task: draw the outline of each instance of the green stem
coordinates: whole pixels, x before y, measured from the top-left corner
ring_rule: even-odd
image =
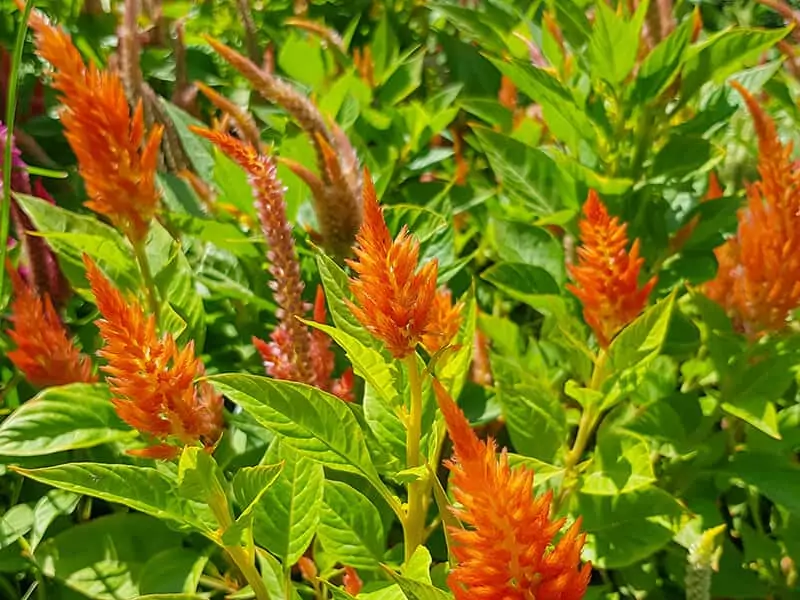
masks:
[[[255,596],[256,600],[270,600],[270,596],[263,579],[257,569],[254,560],[242,546],[224,546],[225,550],[251,587]]]
[[[155,281],[153,277],[152,272],[146,250],[145,241],[141,240],[133,243],[135,257],[140,270],[145,287],[149,309],[158,322],[160,319],[160,305]]]
[[[422,407],[422,383],[416,354],[412,354],[405,361],[408,369],[410,389],[410,407],[407,431],[407,468],[411,469],[421,466],[420,458]],[[425,523],[425,506],[424,499],[426,487],[424,479],[417,479],[408,484],[408,507],[404,525],[405,562],[407,563],[415,551],[423,542]]]
[[[19,66],[21,62],[30,13],[34,5],[34,0],[28,0],[22,14],[22,18],[15,42],[14,51],[11,64],[6,102],[5,124],[7,128],[3,160],[2,204],[0,206],[0,297],[3,296],[5,281],[5,265],[7,249],[7,242],[10,226],[11,187],[12,151],[17,98],[17,92],[19,81]]]

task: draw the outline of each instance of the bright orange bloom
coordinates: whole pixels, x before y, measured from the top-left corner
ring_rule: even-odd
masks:
[[[54,67],[53,86],[59,93],[64,107],[61,117],[66,137],[78,160],[80,174],[84,179],[89,199],[86,206],[107,217],[134,242],[142,239],[157,208],[159,196],[155,186],[155,176],[162,131],[160,126],[154,127],[146,140],[143,108],[140,102],[131,116],[122,81],[118,74],[102,71],[95,65],[86,65],[69,35],[60,28],[52,27],[39,12],[35,10],[31,18],[31,25],[35,33],[37,53]]]
[[[533,494],[534,472],[523,467],[511,470],[505,449],[498,458],[495,440],[481,441],[472,429],[463,413],[437,380],[433,380],[434,390],[454,446],[454,458],[446,464],[451,472],[451,489],[459,506],[450,509],[466,528],[451,528],[450,533],[454,542],[452,551],[458,563],[448,576],[448,583],[457,600],[530,600],[537,598],[552,600],[571,600],[583,597],[591,575],[591,563],[580,566],[580,553],[585,541],[585,534],[580,533],[580,517],[554,544],[554,539],[565,523],[565,519],[551,520],[550,513],[552,491],[536,498]]]
[[[80,382],[89,383],[94,382],[98,379],[92,372],[92,365],[87,356],[81,354],[70,338],[56,311],[48,294],[38,295],[31,286],[27,284],[17,270],[9,267],[8,270],[13,290],[13,300],[11,304],[12,315],[10,319],[14,327],[6,332],[18,348],[7,353],[8,358],[25,376],[30,383],[38,387],[54,386]]]
[[[358,595],[363,587],[363,583],[354,567],[346,566],[344,570],[343,583],[345,592],[354,597]]]
[[[429,353],[433,354],[445,347],[453,340],[458,333],[461,323],[461,311],[464,304],[460,302],[453,304],[450,290],[443,287],[436,292],[429,317],[429,326],[422,338],[422,344]]]
[[[747,206],[739,211],[737,235],[715,250],[719,266],[716,278],[704,287],[707,295],[721,304],[745,332],[754,335],[783,328],[791,311],[800,306],[800,188],[800,172],[793,164],[791,143],[785,146],[780,142],[775,125],[747,90],[737,83],[731,83],[743,97],[753,118],[759,142],[759,172],[761,180],[747,186]]]
[[[365,173],[363,190],[364,220],[357,236],[356,260],[346,261],[359,277],[350,281],[350,288],[357,303],[349,303],[353,315],[375,336],[382,341],[395,358],[403,358],[414,352],[417,345],[427,336],[434,346],[442,347],[451,341],[445,336],[452,330],[452,321],[442,322],[437,319],[446,311],[451,318],[457,316],[448,311],[443,298],[437,298],[436,283],[439,265],[434,259],[419,268],[419,244],[404,226],[393,242],[385,221],[369,174]]]
[[[644,261],[639,255],[639,240],[635,240],[628,253],[627,224],[620,224],[618,217],[611,218],[597,194],[591,190],[583,209],[585,217],[579,224],[582,245],[578,250],[579,263],[569,269],[576,283],[566,287],[583,302],[585,320],[595,333],[601,347],[607,347],[612,339],[622,328],[635,319],[645,306],[650,292],[656,281],[656,277],[651,278],[642,288],[638,282],[640,269]]]
[[[103,318],[96,321],[106,345],[98,354],[109,362],[102,369],[106,374],[110,388],[115,397],[113,401],[118,414],[128,424],[160,443],[137,453],[152,458],[172,458],[180,451],[180,446],[200,443],[211,448],[220,436],[222,425],[222,398],[209,383],[195,384],[194,379],[204,374],[204,365],[195,355],[193,341],[180,350],[171,334],[157,335],[155,316],[146,316],[140,304],[136,300],[127,301],[88,257],[84,256],[87,274],[98,308]]]

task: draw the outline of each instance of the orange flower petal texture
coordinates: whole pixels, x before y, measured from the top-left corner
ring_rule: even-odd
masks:
[[[211,448],[221,435],[223,398],[206,382],[195,384],[194,380],[204,374],[203,363],[195,356],[193,341],[180,349],[170,333],[158,337],[154,315],[146,316],[140,304],[134,300],[127,300],[108,280],[93,261],[84,256],[88,279],[102,318],[96,322],[106,346],[97,354],[107,360],[107,365],[102,367],[114,397],[113,403],[120,417],[133,428],[161,442],[137,454],[154,458],[170,458],[180,452],[180,446],[200,443]]]
[[[647,304],[649,294],[656,282],[656,277],[651,278],[645,285],[640,287],[638,281],[643,259],[639,257],[639,240],[635,241],[628,253],[627,224],[621,224],[617,217],[610,217],[605,206],[600,200],[596,192],[591,190],[583,208],[584,217],[579,224],[582,245],[578,250],[578,264],[569,267],[576,284],[568,284],[567,288],[582,301],[584,318],[593,330],[601,347],[607,347],[618,332],[637,317]]]
[[[356,259],[346,261],[358,277],[350,280],[350,287],[356,302],[348,302],[350,309],[366,329],[383,342],[394,357],[400,359],[412,354],[418,344],[426,339],[436,349],[446,346],[460,327],[460,306],[450,307],[450,293],[437,293],[438,262],[432,260],[419,267],[419,244],[404,226],[396,238],[392,240],[370,176],[365,172],[363,190],[364,219],[357,236]]]
[[[738,212],[738,227],[736,235],[715,250],[718,262],[717,277],[704,286],[705,293],[723,306],[738,326],[751,336],[756,336],[768,331],[776,331],[785,327],[790,312],[800,306],[800,193],[800,172],[792,161],[792,145],[781,143],[774,123],[748,91],[735,81],[731,84],[742,95],[753,119],[758,140],[759,152],[758,170],[761,177],[760,181],[747,185],[747,205]]]
[[[6,332],[17,348],[7,353],[8,358],[25,376],[32,385],[39,387],[55,386],[81,382],[89,384],[98,380],[92,371],[92,364],[86,355],[81,354],[69,336],[56,311],[48,294],[38,295],[30,285],[25,282],[17,270],[7,264],[13,291],[13,299],[11,303],[11,321],[14,327]]]
[[[63,29],[51,26],[40,12],[34,11],[31,16],[31,26],[35,33],[37,53],[54,67],[52,87],[59,92],[63,108],[61,119],[66,137],[78,160],[79,171],[86,185],[88,199],[86,206],[107,217],[134,242],[142,239],[158,206],[159,196],[155,186],[155,177],[162,130],[161,126],[154,127],[146,138],[143,108],[140,101],[132,115],[119,74],[102,71],[94,65],[86,65],[70,37]]]
[[[495,440],[481,441],[472,429],[463,413],[438,381],[433,380],[434,390],[454,446],[454,458],[446,463],[451,473],[451,488],[458,505],[451,510],[466,528],[450,528],[453,544],[452,551],[458,563],[450,572],[448,583],[457,600],[570,600],[583,598],[591,575],[591,562],[580,566],[580,555],[586,535],[580,533],[581,519],[577,520],[558,540],[554,541],[566,521],[562,518],[554,520],[550,518],[551,492],[538,497],[533,496],[534,471],[521,467],[511,470],[505,450],[498,457]]]

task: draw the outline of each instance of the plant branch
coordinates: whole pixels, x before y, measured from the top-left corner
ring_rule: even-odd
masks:
[[[417,355],[414,353],[405,360],[409,375],[410,393],[410,408],[407,431],[407,450],[406,465],[407,469],[413,469],[421,465],[420,458],[422,407],[422,385],[421,376],[417,362]],[[424,498],[427,488],[424,480],[418,478],[408,483],[408,507],[406,517],[403,524],[404,528],[405,562],[407,563],[415,551],[423,542],[425,523],[425,505]]]

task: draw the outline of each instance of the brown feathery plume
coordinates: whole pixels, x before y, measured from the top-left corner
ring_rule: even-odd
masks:
[[[282,161],[307,183],[311,189],[324,245],[329,252],[339,257],[347,255],[360,225],[362,216],[361,195],[361,178],[354,149],[340,128],[334,124],[329,127],[315,105],[307,98],[283,80],[271,74],[243,56],[217,40],[206,37],[213,49],[242,74],[264,98],[283,107],[310,137],[317,153],[319,176],[292,161]]]
[[[256,27],[253,18],[248,0],[236,0],[236,7],[244,26],[245,38],[245,42],[250,60],[255,62],[258,61],[261,55],[258,45],[258,37]]]
[[[94,262],[84,255],[88,278],[102,319],[96,321],[106,345],[98,354],[109,362],[102,369],[105,373],[114,398],[113,403],[120,418],[147,436],[155,439],[156,443],[143,450],[130,452],[138,456],[153,458],[172,458],[180,452],[182,446],[200,444],[211,451],[219,438],[222,430],[222,398],[207,381],[195,384],[194,380],[205,373],[201,360],[195,356],[193,340],[181,350],[170,333],[158,338],[154,315],[146,316],[140,304],[134,300],[126,300],[103,274]]]
[[[260,149],[261,143],[258,128],[252,116],[233,102],[221,95],[211,88],[200,82],[194,83],[198,89],[217,109],[231,117],[236,123],[240,132],[247,141],[256,149]]]
[[[11,321],[14,327],[6,332],[17,348],[6,353],[8,358],[25,376],[32,385],[39,387],[46,387],[80,382],[89,383],[95,382],[97,378],[92,371],[92,365],[88,357],[82,354],[68,336],[68,332],[61,321],[48,294],[38,294],[30,285],[25,282],[19,272],[8,262],[6,266],[12,284],[13,298],[11,305]]]

